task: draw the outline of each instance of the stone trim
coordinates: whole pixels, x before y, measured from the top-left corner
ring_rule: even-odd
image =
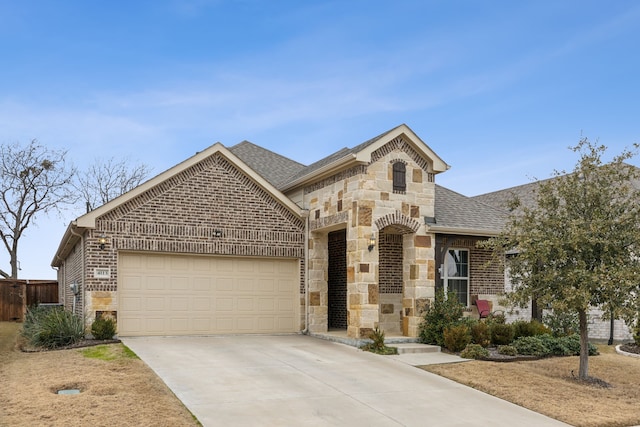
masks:
[[[373,152],[371,156],[371,160],[370,164],[374,163],[395,150],[399,150],[404,152],[409,155],[412,160],[425,171],[429,173],[431,168],[429,162],[425,159],[415,150],[401,137],[398,137]],[[429,182],[433,182],[433,174],[428,175]]]
[[[348,211],[339,212],[341,213],[309,221],[309,227],[310,231],[314,231],[320,229],[339,224],[346,224],[348,221]]]
[[[340,172],[329,177],[312,184],[308,186],[304,187],[304,194],[309,194],[315,191],[334,184],[337,182],[362,174],[366,174],[367,166],[363,165],[359,165]]]
[[[402,234],[407,234],[416,233],[420,227],[420,223],[404,215],[400,211],[396,211],[395,213],[386,215],[376,220],[375,224],[379,230],[381,230],[388,226],[393,225]]]
[[[391,164],[398,163],[402,163],[406,165],[407,165],[407,161],[403,159],[394,159],[389,162]]]

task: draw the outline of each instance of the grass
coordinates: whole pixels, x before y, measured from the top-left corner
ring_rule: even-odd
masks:
[[[606,426],[628,426],[640,424],[640,388],[637,383],[640,376],[640,359],[619,355],[611,346],[601,345],[597,347],[601,355],[589,357],[589,375],[609,383],[613,387],[607,388],[578,381],[571,372],[577,375],[579,364],[579,357],[558,357],[539,360],[503,363],[497,362],[475,361],[453,364],[424,366],[423,369],[445,377],[575,426],[595,427]]]
[[[101,360],[108,361],[131,358],[136,359],[138,358],[136,354],[126,346],[121,344],[117,345],[99,345],[86,348],[80,351],[84,357]]]

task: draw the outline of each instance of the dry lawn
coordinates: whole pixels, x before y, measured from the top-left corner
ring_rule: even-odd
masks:
[[[82,349],[65,350],[35,353],[23,353],[16,348],[16,340],[21,324],[0,321],[0,426],[97,426],[112,425],[135,426],[195,426],[199,424],[159,378],[140,359],[127,357],[121,344],[110,344],[107,349],[114,360],[102,360],[85,357]],[[618,355],[608,346],[599,346],[602,355],[590,358],[590,374],[613,385],[607,389],[582,384],[572,379],[571,370],[578,371],[578,357],[555,358],[536,361],[504,363],[473,361],[464,363],[426,366],[427,370],[576,426],[628,426],[640,424],[640,359]],[[75,395],[57,395],[57,389],[80,388],[82,393]]]
[[[640,359],[617,354],[613,348],[605,345],[598,347],[601,355],[589,358],[589,375],[603,380],[612,385],[612,388],[603,388],[578,382],[572,376],[571,371],[578,372],[579,357],[552,358],[534,361],[502,363],[496,362],[473,361],[455,364],[426,366],[422,368],[461,383],[575,426],[631,426],[640,424]]]
[[[5,426],[193,426],[200,425],[160,379],[140,359],[128,357],[121,344],[110,344],[105,350],[112,360],[103,360],[85,357],[82,349],[75,349],[33,353],[21,353],[16,346],[16,340],[21,324],[0,321],[0,425]],[[80,389],[82,393],[75,395],[58,395],[57,390],[68,388]]]

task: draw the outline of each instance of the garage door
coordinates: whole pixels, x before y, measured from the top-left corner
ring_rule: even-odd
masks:
[[[119,255],[118,284],[118,333],[122,336],[157,335],[195,335],[251,333],[286,333],[299,331],[299,274],[298,261],[288,259],[216,257],[122,253]]]

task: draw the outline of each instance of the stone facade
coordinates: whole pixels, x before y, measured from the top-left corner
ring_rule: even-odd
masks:
[[[309,289],[311,300],[309,311],[309,331],[322,333],[328,331],[328,273],[330,269],[327,254],[327,237],[330,232],[341,229],[345,231],[347,255],[347,336],[357,338],[366,337],[370,331],[382,324],[389,325],[398,320],[394,330],[408,336],[417,336],[422,311],[428,299],[434,297],[434,236],[425,232],[423,216],[434,216],[434,175],[428,160],[420,155],[399,136],[372,153],[370,163],[349,168],[305,186],[302,207],[310,211],[309,276]],[[383,250],[396,253],[401,250],[402,264],[393,268],[403,276],[396,293],[380,292],[380,261]],[[393,189],[393,165],[397,161],[406,165],[406,190],[401,192]],[[385,234],[400,235],[401,249],[397,242],[393,249],[379,243]],[[377,241],[372,246],[371,238]]]
[[[76,306],[91,321],[98,312],[117,312],[118,255],[123,251],[193,254],[296,258],[300,260],[300,286],[301,302],[304,302],[304,285],[305,221],[288,209],[221,154],[217,153],[184,170],[96,219],[95,229],[86,230],[80,241],[59,268],[58,282],[66,284],[76,280],[80,285],[85,299]],[[70,297],[65,294],[64,303],[70,308]],[[107,239],[104,248],[100,248],[100,237]],[[301,315],[301,326],[305,316]]]

